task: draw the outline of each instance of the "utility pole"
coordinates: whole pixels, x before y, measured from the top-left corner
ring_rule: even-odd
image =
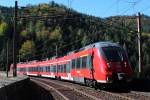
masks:
[[[19,2],[15,1],[15,5],[14,18],[14,27],[13,40],[13,77],[16,77],[17,76],[16,65],[16,41],[17,27],[17,19],[18,7],[18,3]]]
[[[139,75],[141,72],[141,15],[139,11],[137,18],[137,24],[138,34],[137,32],[138,38],[138,49],[139,63],[139,67],[138,65],[139,69]]]
[[[6,75],[8,78],[8,64],[9,60],[8,56],[9,48],[9,40],[7,40],[7,47],[6,45],[7,52],[6,56],[7,58],[6,71]]]
[[[56,57],[58,57],[58,48],[56,43]]]

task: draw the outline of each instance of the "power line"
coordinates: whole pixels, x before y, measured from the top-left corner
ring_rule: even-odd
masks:
[[[150,5],[146,7],[141,10],[140,12],[144,12],[150,9]]]
[[[56,15],[58,16],[55,15],[53,16],[31,16],[19,17],[22,18],[31,19],[40,18],[41,20],[45,18],[51,18],[62,17],[63,16],[64,17],[64,15]],[[86,19],[88,18],[79,17],[75,17],[71,18],[67,17],[67,18],[62,18],[66,20],[73,19]],[[79,40],[78,40],[74,42],[63,46],[64,47],[59,47],[59,49],[62,48],[66,47],[73,44],[82,40],[83,39]],[[107,24],[108,26],[108,23],[102,22],[102,21],[100,22],[106,25]],[[44,53],[40,54],[40,55],[44,55],[42,54]],[[48,39],[47,41],[49,41]],[[43,45],[43,44],[42,43],[42,45]]]
[[[132,7],[134,9],[135,6],[139,4],[142,0],[138,0],[138,1],[131,2],[127,1],[124,1],[133,5],[130,7],[129,7],[122,12],[121,15],[124,14],[126,14],[131,8]]]
[[[103,15],[104,15],[109,12],[110,12],[112,8],[113,8],[115,4],[120,2],[122,0],[117,0],[109,6],[104,12]]]

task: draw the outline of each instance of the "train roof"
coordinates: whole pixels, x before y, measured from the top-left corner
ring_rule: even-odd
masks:
[[[80,49],[81,50],[87,49],[95,47],[100,47],[113,46],[119,46],[119,44],[117,43],[115,43],[108,41],[104,42],[97,42],[86,46]]]
[[[102,42],[98,42],[88,45],[77,50],[71,51],[66,54],[71,54],[77,52],[84,50],[85,50],[95,47],[100,48],[100,47],[113,46],[119,46],[119,44],[118,43],[114,43],[110,41],[104,41]]]
[[[95,47],[100,48],[101,47],[114,46],[119,46],[119,44],[118,43],[114,43],[109,41],[104,41],[102,42],[98,42],[88,45],[77,50],[72,51],[67,53],[67,55],[70,54],[84,50],[85,50]],[[56,57],[52,57],[54,58],[49,60],[43,61],[39,61],[33,60],[35,61],[23,62],[17,64],[30,64],[39,63],[43,63],[47,61],[48,61],[48,62],[52,60],[53,60],[54,62]],[[61,59],[62,58],[57,58],[57,60]],[[65,54],[64,58],[66,56]]]

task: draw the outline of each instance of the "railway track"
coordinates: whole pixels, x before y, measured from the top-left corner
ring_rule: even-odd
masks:
[[[131,91],[128,93],[114,93],[107,91],[103,91],[103,90],[101,91],[107,93],[111,95],[115,95],[119,97],[123,98],[127,100],[150,100],[150,96],[147,96],[147,95],[136,92]]]
[[[78,99],[79,100],[87,98],[85,99],[88,100],[107,100],[105,99],[110,100],[110,99],[113,100],[148,100],[150,97],[146,96],[142,94],[133,92],[123,93],[112,92],[103,90],[99,90],[99,91],[89,87],[83,86],[81,85],[68,82],[55,80],[47,79],[38,78],[34,78],[35,80],[43,82],[43,83],[51,85],[52,87],[57,89],[57,90],[61,92],[61,89],[58,88],[58,86],[60,87],[61,85],[62,91],[64,88],[64,91],[72,93],[69,91],[74,91],[75,93],[73,94],[79,94],[80,96],[76,95],[78,96],[71,96],[71,94],[68,94],[72,97],[74,97],[74,100]],[[67,98],[72,100],[72,98],[67,97]],[[67,92],[66,94],[64,93],[62,93],[65,94],[66,96]],[[81,95],[82,96],[84,97],[82,98]],[[80,97],[81,97],[81,99],[79,98]],[[33,79],[32,77],[31,79]]]
[[[44,79],[31,78],[32,81],[47,89],[52,92],[56,92],[51,95],[53,95],[55,99],[59,100],[63,100],[61,99],[66,100],[100,100],[100,98],[97,98],[93,96],[79,90],[72,88],[68,86],[63,85],[50,81],[42,80]]]

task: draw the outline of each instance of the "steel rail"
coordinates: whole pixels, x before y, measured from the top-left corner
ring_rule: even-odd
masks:
[[[112,93],[107,91],[101,90],[101,92],[109,94],[123,99],[128,100],[135,100],[135,99],[128,97],[118,94]]]
[[[56,89],[51,86],[48,85],[40,81],[38,81],[32,78],[31,80],[36,83],[40,83],[40,84],[45,86],[48,87],[49,91],[51,88],[53,90],[62,97],[65,99],[63,100],[68,100],[70,99],[65,96],[60,92]]]
[[[101,99],[86,93],[75,88],[65,85],[60,84],[52,81],[51,80],[39,79],[40,80],[46,81],[47,82],[51,82],[51,83],[59,85],[64,87],[69,88],[87,97],[95,100],[103,100]]]

